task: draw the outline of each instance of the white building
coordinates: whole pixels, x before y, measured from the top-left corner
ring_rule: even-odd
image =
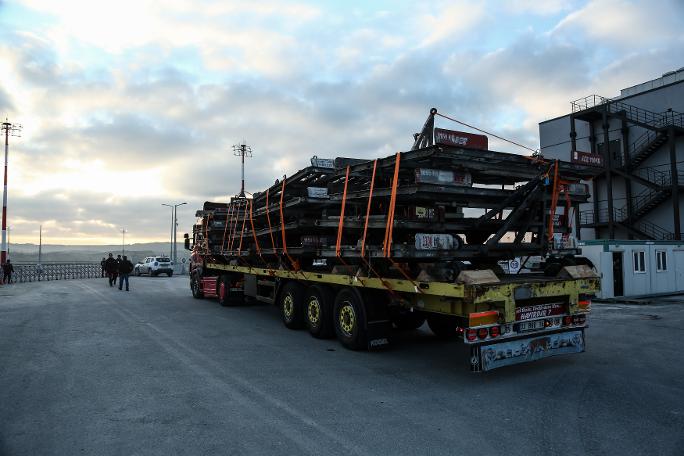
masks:
[[[684,242],[660,241],[610,240],[591,240],[579,242],[583,255],[590,259],[601,273],[602,278],[600,298],[610,298],[618,296],[642,296],[656,294],[674,293],[684,290]]]
[[[574,217],[573,235],[580,243],[583,253],[595,263],[603,277],[602,297],[633,296],[684,291],[684,225],[681,220],[684,213],[684,67],[653,80],[621,90],[620,96],[609,98],[593,95],[571,102],[571,111],[565,115],[539,124],[541,153],[546,158],[590,164],[601,168],[601,173],[589,183],[591,201],[581,206]]]

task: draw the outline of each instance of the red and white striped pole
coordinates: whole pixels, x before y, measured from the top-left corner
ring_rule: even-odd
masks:
[[[7,239],[6,235],[7,215],[7,193],[8,171],[8,140],[11,129],[11,125],[7,120],[2,125],[2,129],[5,133],[4,169],[3,205],[2,210],[2,244],[0,254],[0,264],[5,264],[7,257]]]

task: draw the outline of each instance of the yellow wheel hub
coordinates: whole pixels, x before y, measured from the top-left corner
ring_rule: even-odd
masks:
[[[289,294],[287,295],[286,295],[283,301],[283,312],[286,317],[291,318],[294,313],[294,301],[293,297]]]
[[[341,307],[339,315],[339,323],[342,330],[347,336],[351,336],[355,327],[356,323],[356,318],[354,309],[352,305],[346,303]]]
[[[310,298],[307,309],[308,319],[312,324],[317,325],[320,319],[320,304],[315,296]]]

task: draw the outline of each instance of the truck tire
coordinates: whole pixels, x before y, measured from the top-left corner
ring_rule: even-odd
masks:
[[[419,312],[411,312],[403,310],[392,316],[392,322],[395,327],[400,330],[414,330],[422,326],[426,322],[426,317],[423,313]]]
[[[306,289],[304,304],[304,311],[306,324],[311,335],[316,338],[325,339],[336,336],[333,322],[333,313],[334,295],[328,287],[319,285],[312,285]]]
[[[439,339],[446,340],[457,338],[457,330],[458,322],[457,318],[449,315],[431,314],[427,318],[427,323],[431,330]]]
[[[202,299],[204,296],[202,290],[201,292],[200,284],[199,280],[200,280],[197,274],[194,274],[191,276],[190,285],[193,297],[196,299]]]
[[[361,350],[367,348],[366,319],[366,314],[363,297],[359,291],[349,287],[345,287],[338,292],[335,299],[333,316],[334,320],[334,327],[338,339],[343,346],[352,350]]]
[[[296,282],[290,281],[284,285],[279,295],[278,304],[284,325],[290,329],[301,329],[305,326],[304,303],[304,290],[302,286]]]

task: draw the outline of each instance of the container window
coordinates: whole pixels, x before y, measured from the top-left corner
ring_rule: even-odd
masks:
[[[657,250],[656,252],[656,256],[657,272],[666,272],[667,270],[667,251],[663,250]]]
[[[646,273],[645,264],[645,251],[633,251],[633,263],[634,273]]]

